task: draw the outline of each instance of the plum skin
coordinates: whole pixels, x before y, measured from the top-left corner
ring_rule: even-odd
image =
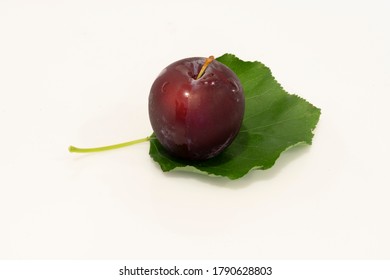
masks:
[[[245,100],[241,84],[235,73],[225,65],[215,60],[210,63],[202,76],[198,79],[196,78],[206,58],[194,57],[176,61],[165,68],[156,79],[151,88],[149,98],[149,118],[156,137],[161,144],[172,156],[188,160],[205,160],[216,156],[230,145],[240,130],[244,114]]]

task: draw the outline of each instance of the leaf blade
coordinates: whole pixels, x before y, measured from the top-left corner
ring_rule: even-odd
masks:
[[[222,176],[232,179],[238,179],[254,169],[267,169],[272,167],[283,151],[299,143],[312,144],[313,133],[321,113],[320,109],[298,96],[287,93],[272,75],[270,69],[260,62],[251,62],[243,61],[231,54],[226,54],[216,59],[234,71],[240,80],[243,87],[246,101],[246,106],[243,123],[239,133],[231,145],[222,153],[216,157],[202,162],[189,162],[171,157],[164,149],[155,137],[152,136],[149,154],[160,166],[164,172],[179,169],[185,170],[189,166],[197,171],[211,175]]]

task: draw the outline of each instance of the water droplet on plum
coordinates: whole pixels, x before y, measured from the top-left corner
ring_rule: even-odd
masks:
[[[167,91],[167,84],[168,86],[169,82],[164,82],[161,88],[161,92],[166,93]]]

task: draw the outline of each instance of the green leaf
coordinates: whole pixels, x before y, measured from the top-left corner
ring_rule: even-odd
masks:
[[[273,166],[280,154],[287,149],[299,143],[312,144],[313,131],[320,117],[320,110],[305,100],[296,95],[292,95],[286,92],[274,78],[269,68],[259,62],[245,62],[230,54],[226,54],[216,59],[235,72],[242,84],[246,100],[244,120],[240,131],[233,143],[222,153],[216,157],[202,162],[189,162],[171,157],[164,149],[155,137],[151,136],[149,154],[161,167],[162,171],[181,170],[186,170],[237,179],[243,176],[253,169],[267,169]]]

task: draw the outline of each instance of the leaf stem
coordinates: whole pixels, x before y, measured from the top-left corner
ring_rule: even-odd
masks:
[[[214,56],[209,56],[206,60],[196,78],[196,80],[197,80],[202,77],[202,76],[210,63],[214,60]]]
[[[147,137],[122,143],[106,146],[91,148],[78,148],[73,146],[69,146],[68,150],[70,151],[68,152],[79,153],[88,153],[105,151],[110,150],[117,149],[136,144],[149,141],[151,139],[150,135],[149,137]]]

